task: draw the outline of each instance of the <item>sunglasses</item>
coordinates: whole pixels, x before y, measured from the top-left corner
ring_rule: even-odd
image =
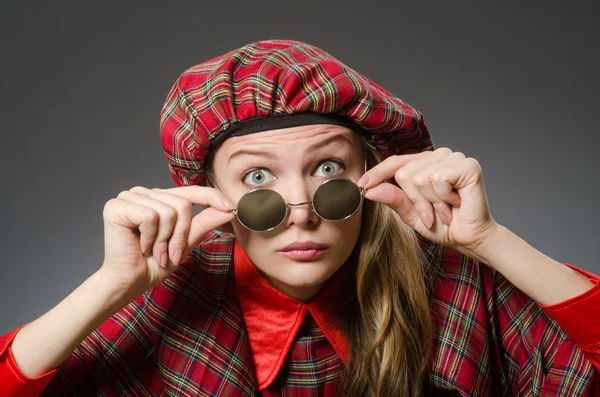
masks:
[[[358,211],[363,201],[363,197],[367,190],[359,188],[352,180],[345,178],[333,178],[322,183],[315,191],[312,200],[299,203],[286,203],[282,196],[275,191],[270,189],[260,188],[249,191],[239,200],[237,208],[231,211],[237,218],[241,224],[252,231],[265,232],[275,229],[289,216],[290,207],[310,204],[314,212],[323,219],[334,221],[340,221],[348,218]]]

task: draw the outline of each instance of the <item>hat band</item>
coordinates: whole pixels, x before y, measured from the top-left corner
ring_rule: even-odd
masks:
[[[287,128],[305,125],[322,124],[332,124],[346,127],[360,134],[366,133],[362,128],[348,117],[341,116],[334,114],[327,114],[312,112],[300,112],[302,113],[282,114],[277,114],[253,118],[240,121],[235,123],[230,127],[216,135],[211,141],[209,150],[213,150],[221,144],[225,140],[230,137],[247,135],[253,133],[271,130]]]

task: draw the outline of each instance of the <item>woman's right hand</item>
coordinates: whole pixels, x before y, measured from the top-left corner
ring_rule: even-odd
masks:
[[[105,256],[101,271],[109,274],[112,280],[116,280],[115,288],[122,292],[142,293],[165,280],[208,232],[232,220],[235,216],[230,212],[235,206],[221,192],[211,187],[187,186],[168,189],[151,189],[137,186],[127,191],[124,191],[106,203],[103,211],[105,244]],[[196,204],[206,207],[192,219],[192,207]]]

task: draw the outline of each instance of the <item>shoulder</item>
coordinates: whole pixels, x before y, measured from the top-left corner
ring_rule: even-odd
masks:
[[[533,353],[542,348],[541,344],[560,343],[568,337],[553,320],[549,318],[534,300],[519,290],[501,274],[485,264],[452,249],[431,242],[425,244],[426,249],[424,263],[426,277],[429,283],[429,293],[432,323],[438,343],[443,346],[445,341],[451,340],[464,351],[472,353],[476,357],[484,354],[492,346],[501,346],[514,352]]]
[[[222,232],[218,230],[213,230],[207,234],[205,239],[194,248],[188,256],[182,263],[183,268],[193,272],[193,268],[213,274],[221,274],[228,273],[232,267],[233,255],[235,236],[231,234]]]
[[[199,284],[204,288],[210,288],[222,283],[227,278],[233,275],[233,254],[235,237],[231,234],[221,232],[217,230],[213,230],[206,235],[205,239],[194,248],[182,262],[178,268],[163,284],[168,286],[183,285],[193,283],[197,285]]]
[[[473,299],[489,297],[502,291],[501,295],[511,295],[517,289],[504,278],[501,274],[490,267],[458,251],[433,242],[417,234],[420,250],[420,259],[431,299],[441,299],[446,300],[457,294],[461,295],[463,299],[469,297]]]
[[[151,306],[164,314],[169,312],[174,305],[189,304],[209,307],[215,304],[225,293],[229,293],[230,282],[233,277],[233,252],[235,236],[214,230],[207,234],[205,239],[192,250],[173,273],[159,285],[147,291],[144,295],[146,303],[151,301]]]

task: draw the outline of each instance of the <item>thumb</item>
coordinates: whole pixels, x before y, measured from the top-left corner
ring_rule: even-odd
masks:
[[[375,187],[368,189],[364,196],[367,199],[385,204],[399,214],[403,222],[407,223],[415,211],[413,202],[408,197],[401,188],[393,184],[387,182],[383,182]]]
[[[212,207],[207,207],[192,219],[188,236],[188,249],[190,250],[200,243],[208,232],[232,220],[236,216],[232,213],[216,209]]]

